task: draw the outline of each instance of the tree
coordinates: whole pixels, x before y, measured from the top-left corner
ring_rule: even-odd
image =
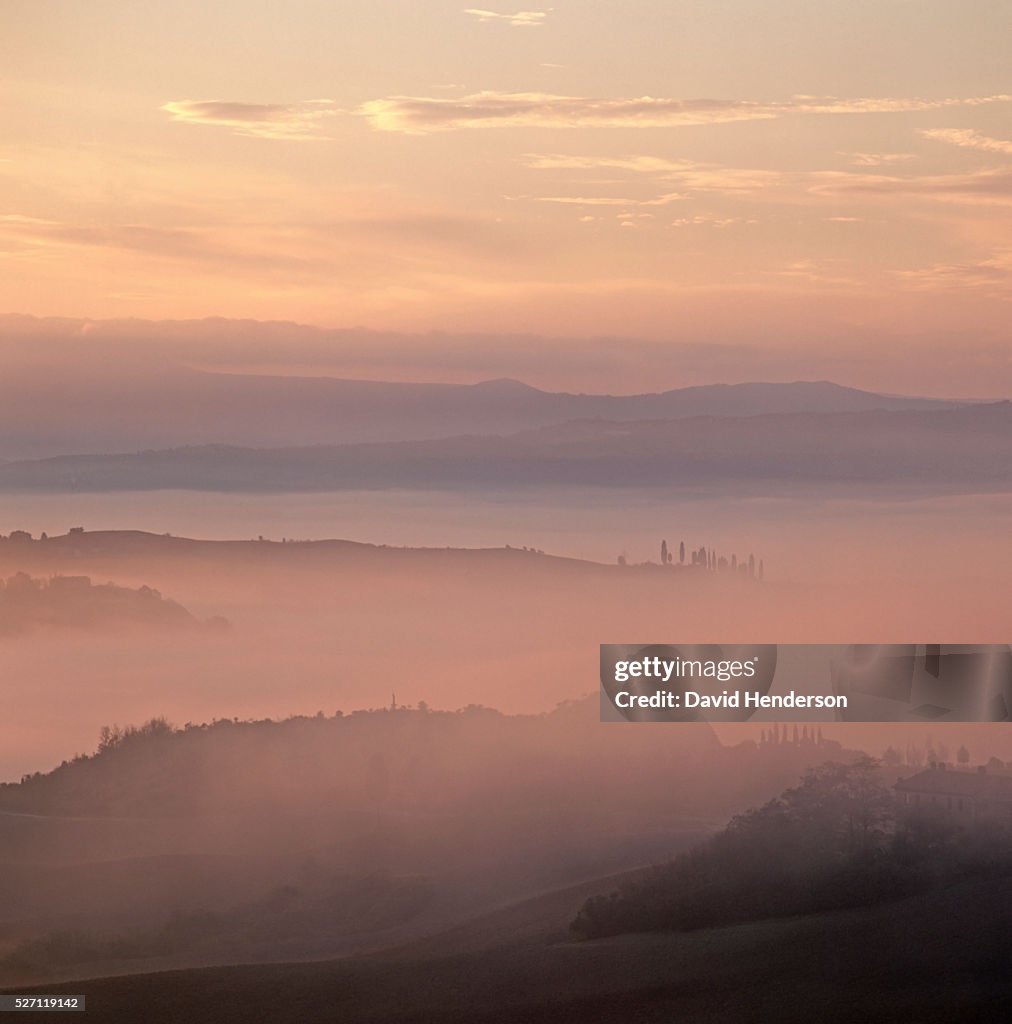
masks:
[[[756,566],[755,558],[754,554],[750,553],[748,561],[748,569],[749,575],[753,577],[755,576]]]
[[[761,558],[759,562],[758,577],[761,582],[764,578],[764,564]]]
[[[970,754],[965,745],[961,745],[958,749],[957,754],[958,763],[964,767],[968,765],[970,760]]]
[[[849,852],[880,844],[893,811],[892,795],[880,780],[877,760],[864,755],[850,763],[830,762],[809,770],[800,786],[784,793],[779,799],[791,817],[832,838],[838,849]]]
[[[661,544],[661,564],[665,566],[668,562],[668,547],[666,539],[662,539]]]
[[[679,560],[680,564],[684,564],[685,560],[686,552],[685,543],[683,539],[679,546]]]
[[[620,554],[617,559],[617,564],[620,566],[624,566],[627,564],[625,554]]]
[[[101,752],[111,748],[117,744],[122,737],[122,732],[117,724],[110,728],[108,725],[103,725],[100,730],[98,751]]]

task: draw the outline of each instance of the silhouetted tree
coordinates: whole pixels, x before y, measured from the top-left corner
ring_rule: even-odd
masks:
[[[961,745],[958,749],[956,756],[959,764],[963,766],[968,765],[970,758],[970,754],[965,745]]]
[[[760,558],[759,564],[758,577],[761,582],[764,578],[764,562]]]
[[[748,567],[749,575],[753,577],[755,576],[756,567],[754,554],[750,553],[748,563]]]
[[[686,552],[685,543],[683,539],[679,546],[679,558],[680,564],[684,564]]]
[[[666,539],[662,539],[661,544],[661,564],[666,565],[668,561],[668,547]]]

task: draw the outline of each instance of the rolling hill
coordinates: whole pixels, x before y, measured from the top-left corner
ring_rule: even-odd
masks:
[[[488,1024],[505,1021],[525,1024],[702,1022],[723,1024],[774,1019],[788,1024],[916,1021],[930,1024],[1005,1020],[1012,1006],[1012,990],[1004,943],[1012,917],[1012,883],[1006,879],[967,883],[883,906],[679,934],[638,935],[576,943],[561,936],[565,918],[553,896],[543,916],[527,908],[521,928],[504,928],[505,942],[488,949],[479,930],[473,945],[428,954],[424,943],[393,954],[328,962],[239,966],[87,980],[47,986],[47,991],[86,994],[89,1013],[103,1021],[147,1021],[153,1024],[182,1024],[211,1017],[220,1022],[270,1021],[274,1024],[346,1021],[356,1024]]]

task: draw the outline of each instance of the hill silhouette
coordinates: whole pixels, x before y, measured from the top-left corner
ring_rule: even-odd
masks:
[[[929,888],[981,877],[1012,878],[1012,849],[1004,823],[960,827],[944,821],[903,817],[876,761],[867,757],[848,763],[829,762],[808,770],[802,782],[768,803],[733,818],[725,830],[679,858],[628,881],[612,893],[588,899],[571,925],[577,934],[592,937],[657,930],[682,931],[772,917],[784,917],[894,901]]]
[[[589,886],[552,901],[552,929],[559,913],[562,932],[583,898],[614,883],[614,874],[662,859],[707,835],[727,813],[778,790],[805,767],[841,751],[794,747],[790,759],[763,758],[753,744],[723,748],[707,726],[601,726],[594,697],[538,715],[507,716],[477,705],[452,712],[399,708],[256,722],[221,721],[175,728],[159,719],[137,728],[104,728],[98,750],[0,789],[0,984],[217,963],[316,958],[405,946],[446,930],[441,949],[498,945],[507,931],[519,940],[545,922],[545,910],[529,900],[576,884]],[[524,899],[526,909],[506,909]]]
[[[141,627],[195,627],[199,621],[179,603],[163,597],[158,591],[146,586],[133,589],[109,583],[94,584],[88,576],[54,576],[48,579],[33,578],[22,571],[0,581],[0,636],[24,633],[38,628],[59,627],[74,627],[83,629]],[[224,626],[224,619],[215,622]]]

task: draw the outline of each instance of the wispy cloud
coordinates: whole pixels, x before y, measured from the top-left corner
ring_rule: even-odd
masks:
[[[777,171],[735,168],[687,160],[675,160],[643,155],[616,156],[586,156],[559,154],[530,154],[525,157],[527,167],[543,170],[571,170],[582,171],[617,170],[650,177],[677,185],[680,190],[700,192],[749,193],[779,184],[784,176]]]
[[[341,112],[332,100],[320,99],[296,104],[262,104],[214,100],[188,100],[167,102],[161,108],[175,121],[193,124],[218,126],[228,128],[239,135],[280,140],[311,140],[321,138],[322,122]]]
[[[928,175],[904,177],[843,172],[822,172],[814,176],[816,181],[809,191],[817,194],[871,198],[921,197],[939,200],[984,203],[1012,203],[1012,167],[966,174]]]
[[[272,270],[308,267],[308,262],[297,256],[283,255],[275,251],[257,252],[241,246],[225,244],[213,237],[213,232],[202,232],[185,229],[172,229],[142,224],[73,224],[9,214],[0,220],[0,237],[10,234],[27,243],[37,246],[53,248],[78,247],[96,249],[115,249],[166,259],[197,262],[206,265],[218,265],[229,268]]]
[[[482,9],[464,9],[464,13],[486,23],[504,23],[514,27],[534,27],[542,25],[551,11],[519,11],[511,13],[503,13]]]
[[[978,260],[936,264],[922,269],[899,272],[899,276],[911,284],[931,289],[942,287],[976,288],[1004,298],[1012,298],[1012,250],[996,252],[989,257]]]
[[[1004,154],[1012,155],[1012,141],[992,138],[984,135],[974,129],[931,129],[920,132],[926,138],[951,144],[956,146]]]
[[[571,205],[613,207],[624,207],[663,206],[686,198],[679,193],[668,193],[659,196],[643,199],[623,198],[619,197],[563,196],[525,197],[540,202]]]
[[[13,213],[9,213],[0,215],[0,225],[31,226],[48,226],[58,222],[47,219]]]
[[[707,227],[717,229],[722,229],[737,225],[753,225],[759,223],[758,218],[726,217],[715,217],[707,215],[697,215],[690,218],[680,218],[671,222],[671,226],[676,228],[695,227]]]
[[[369,101],[358,109],[377,130],[418,134],[444,130],[499,127],[674,127],[773,119],[795,114],[863,114],[912,112],[1011,101],[1012,95],[963,98],[926,99],[906,98],[847,98],[800,96],[781,102],[766,103],[742,100],[657,98],[648,96],[636,98],[603,98],[566,96],[544,93],[510,93],[486,91],[458,98],[395,96]]]
[[[900,163],[914,158],[914,154],[906,153],[876,153],[854,152],[839,154],[847,157],[853,166],[864,167],[872,167],[885,166]]]

